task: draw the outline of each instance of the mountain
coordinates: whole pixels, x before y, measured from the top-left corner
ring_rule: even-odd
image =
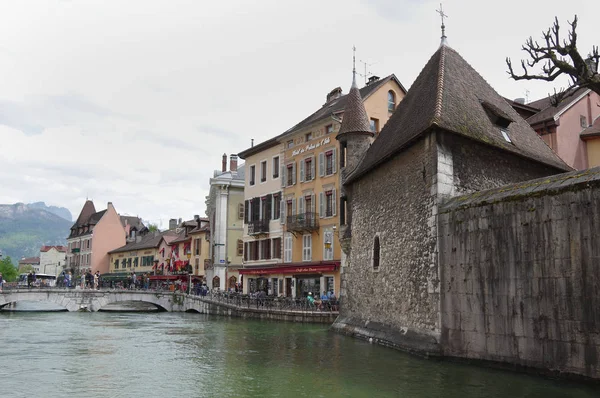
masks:
[[[27,205],[31,207],[38,209],[43,209],[48,211],[59,216],[60,217],[65,219],[68,221],[72,221],[72,214],[67,208],[54,206],[48,206],[43,202],[34,202],[36,203],[31,203]]]
[[[13,259],[13,263],[17,265],[19,259],[23,257],[39,257],[39,250],[42,245],[66,245],[66,240],[73,222],[66,219],[45,208],[41,207],[40,202],[32,204],[17,203],[10,205],[0,205],[0,248],[4,256],[9,256]],[[55,207],[55,211],[60,211],[61,208]]]

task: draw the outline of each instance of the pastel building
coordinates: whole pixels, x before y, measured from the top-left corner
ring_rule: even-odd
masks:
[[[63,246],[42,246],[40,249],[39,266],[40,272],[46,274],[50,274],[57,275],[61,273],[66,264],[67,247]]]

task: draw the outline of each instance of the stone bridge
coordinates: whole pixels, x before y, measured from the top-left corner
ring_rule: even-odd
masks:
[[[170,312],[182,312],[191,311],[203,313],[209,313],[208,303],[196,297],[180,293],[149,291],[107,290],[36,289],[16,289],[14,290],[6,290],[0,294],[0,308],[12,303],[23,301],[42,301],[52,303],[63,307],[70,312],[83,310],[93,312],[97,311],[109,304],[128,302],[141,302],[153,304],[160,310]]]
[[[339,314],[339,311],[324,311],[289,309],[282,309],[246,306],[231,302],[224,302],[216,298],[171,292],[135,290],[86,290],[53,288],[55,289],[21,289],[5,290],[0,295],[0,309],[7,305],[21,301],[41,301],[53,303],[63,307],[70,312],[77,311],[83,311],[96,312],[109,304],[131,302],[141,302],[153,304],[160,310],[170,312],[195,312],[206,314],[235,317],[310,323],[320,323],[329,324],[333,323]]]

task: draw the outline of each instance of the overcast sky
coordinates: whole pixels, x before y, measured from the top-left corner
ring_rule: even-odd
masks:
[[[332,87],[341,86],[346,93],[351,82],[352,46],[357,46],[357,59],[372,64],[367,70],[381,77],[394,73],[407,89],[439,45],[440,30],[439,1],[393,0],[258,0],[184,1],[0,0],[0,203],[44,201],[48,204],[67,207],[76,218],[87,196],[93,200],[99,211],[111,200],[120,214],[136,215],[166,227],[170,218],[190,219],[195,214],[204,215],[209,179],[220,166],[222,153],[236,153],[248,147],[252,137],[257,143],[283,132],[321,106]],[[519,48],[530,35],[537,39],[557,15],[566,33],[567,21],[578,15],[579,50],[586,53],[598,42],[597,17],[600,13],[600,2],[587,0],[555,1],[467,1],[444,1],[448,42],[501,94],[509,98],[524,97],[534,100],[552,91],[551,84],[509,81],[504,60],[507,55],[517,62],[526,55]]]

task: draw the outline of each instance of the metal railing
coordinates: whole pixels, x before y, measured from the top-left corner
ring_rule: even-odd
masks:
[[[312,302],[306,298],[278,297],[265,296],[260,297],[255,294],[246,294],[222,292],[208,292],[200,295],[201,297],[218,303],[227,304],[243,308],[282,311],[322,312],[331,312],[335,313],[339,312],[339,301],[337,298],[325,300],[316,299]]]
[[[268,220],[258,219],[260,220],[249,221],[248,226],[248,234],[251,235],[263,233],[268,233],[269,231],[269,220]]]
[[[314,212],[306,212],[300,214],[289,216],[287,218],[287,229],[290,231],[311,231],[319,229],[319,218],[318,213]]]

